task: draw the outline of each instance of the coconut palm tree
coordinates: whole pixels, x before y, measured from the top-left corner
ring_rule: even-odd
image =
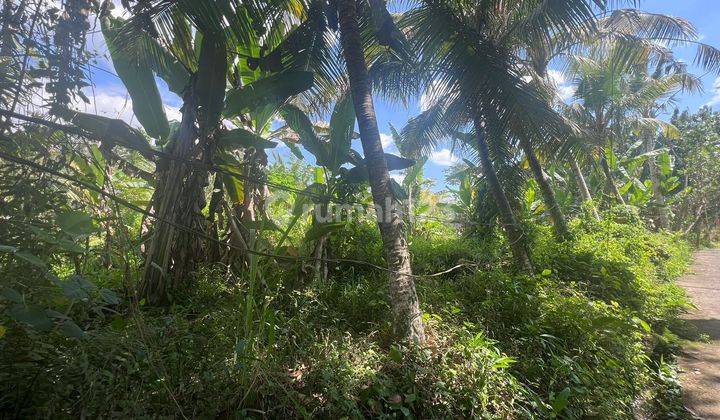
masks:
[[[386,262],[389,269],[389,289],[393,312],[393,325],[397,336],[419,342],[425,341],[425,334],[410,262],[410,256],[401,216],[393,207],[393,196],[390,187],[390,178],[381,140],[374,107],[370,80],[360,25],[360,17],[364,10],[358,10],[357,0],[338,0],[336,3],[343,57],[347,68],[350,90],[356,115],[364,154],[369,176],[370,187],[374,204],[378,210],[378,224],[381,234]],[[367,13],[383,16],[386,23],[377,27],[381,28],[390,26],[390,30],[377,31],[389,37],[380,43],[393,44],[394,32],[390,17],[382,1],[373,0],[368,4],[361,3]]]
[[[624,70],[618,68],[618,54],[622,54],[623,46],[616,46],[603,54],[592,57],[574,57],[570,67],[577,87],[575,95],[576,102],[568,108],[568,115],[583,128],[586,135],[583,145],[591,156],[596,156],[606,181],[606,187],[621,204],[625,203],[608,160],[613,154],[613,145],[634,131],[638,132],[646,145],[646,153],[652,152],[657,131],[662,129],[666,134],[677,131],[671,125],[657,118],[658,112],[671,104],[675,94],[681,91],[693,91],[699,88],[699,80],[687,72],[687,67],[681,62],[674,60],[670,51],[664,51],[662,56],[654,60],[650,56],[643,60],[635,60],[632,66]]]
[[[497,166],[514,160],[516,146],[523,150],[542,189],[559,236],[566,236],[565,220],[533,150],[549,138],[567,138],[573,130],[549,105],[550,89],[543,83],[534,82],[534,71],[522,57],[526,47],[559,32],[580,33],[592,29],[595,6],[602,6],[603,2],[578,1],[544,2],[519,0],[510,2],[428,1],[406,14],[403,24],[411,35],[414,50],[419,54],[431,105],[419,118],[416,126],[422,129],[411,131],[420,148],[432,149],[450,132],[462,131],[473,133],[481,168],[490,188],[517,265],[528,271],[533,271],[523,231],[499,177]]]
[[[655,76],[660,75],[659,70],[666,68],[664,76],[673,73],[684,80],[681,84],[684,89],[695,89],[697,84],[692,81],[681,62],[675,59],[670,48],[677,46],[696,45],[695,62],[708,71],[718,71],[720,51],[709,45],[700,42],[696,29],[689,21],[678,17],[646,12],[635,9],[617,9],[599,19],[595,30],[579,37],[560,36],[549,42],[537,42],[528,51],[533,66],[539,75],[546,75],[549,64],[554,61],[559,69],[576,69],[582,66],[572,66],[575,57],[596,57],[604,55],[613,55],[606,60],[612,67],[609,77],[618,76],[632,70],[636,72],[644,67],[647,71],[655,65]],[[588,201],[592,198],[583,173],[577,159],[579,153],[575,150],[565,154],[577,179],[583,201]],[[601,150],[596,150],[599,160],[599,164],[607,180],[611,180],[606,159],[600,154]],[[615,193],[617,189],[613,182],[607,181],[608,187],[620,202],[622,195]],[[568,148],[555,144],[555,150],[567,151]],[[596,106],[595,110],[589,112],[601,113],[600,107]],[[591,129],[598,130],[598,125],[596,120]],[[651,159],[648,164],[651,173],[653,164]],[[657,115],[644,115],[650,119]],[[609,89],[610,94],[618,90]],[[570,72],[569,77],[577,76]],[[598,219],[597,211],[592,207]],[[603,92],[599,90],[595,96]]]

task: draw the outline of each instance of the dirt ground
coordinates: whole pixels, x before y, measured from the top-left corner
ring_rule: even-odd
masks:
[[[706,334],[710,338],[710,342],[691,342],[684,349],[684,353],[679,360],[684,400],[687,408],[696,416],[703,419],[720,419],[720,250],[705,250],[697,253],[695,262],[689,274],[680,280],[679,284],[685,288],[697,308],[687,315],[686,319],[697,327],[700,333]]]

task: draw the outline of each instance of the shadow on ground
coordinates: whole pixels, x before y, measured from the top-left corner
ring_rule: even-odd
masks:
[[[720,320],[716,319],[689,319],[685,321],[691,326],[693,332],[697,331],[697,335],[703,334],[707,334],[711,340],[720,340]]]

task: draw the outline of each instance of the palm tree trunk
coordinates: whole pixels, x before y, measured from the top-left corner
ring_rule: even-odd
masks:
[[[607,186],[610,191],[622,205],[625,205],[626,203],[616,184],[612,175],[611,170],[604,155],[600,159],[600,164],[606,179]]]
[[[576,178],[580,191],[583,201],[590,204],[593,215],[596,220],[601,220],[599,214],[595,205],[592,201],[592,196],[589,190],[583,173],[576,159],[573,155],[570,160],[571,166]]]
[[[343,53],[347,67],[353,101],[358,123],[365,159],[368,167],[370,186],[374,204],[378,210],[378,223],[383,243],[385,257],[389,270],[389,292],[393,315],[393,324],[396,335],[401,339],[410,339],[418,343],[425,342],[424,327],[411,268],[408,246],[402,227],[402,220],[392,206],[392,196],[388,186],[390,180],[377,124],[360,32],[355,0],[338,0],[337,4]]]
[[[527,139],[521,139],[520,144],[525,154],[534,177],[540,188],[545,204],[547,207],[554,225],[555,233],[558,239],[566,239],[570,236],[566,220],[558,202],[549,180],[537,158],[535,152]]]
[[[201,212],[205,205],[204,188],[207,184],[208,176],[207,171],[194,168],[185,161],[191,158],[196,149],[195,141],[199,135],[195,127],[196,109],[191,93],[186,95],[181,125],[178,131],[171,154],[172,158],[164,171],[160,172],[159,178],[153,200],[153,211],[159,218],[154,225],[151,239],[146,254],[143,279],[139,289],[139,298],[146,298],[147,304],[158,305],[169,303],[173,290],[179,288],[202,256],[202,240],[197,236],[163,221],[167,220],[190,229],[205,232],[207,223]]]
[[[506,233],[513,257],[517,266],[531,274],[534,270],[527,249],[523,232],[513,213],[510,203],[501,185],[490,156],[487,142],[483,133],[482,125],[477,118],[475,122],[475,127],[477,135],[478,149],[483,173],[489,185],[500,214],[501,222]]]

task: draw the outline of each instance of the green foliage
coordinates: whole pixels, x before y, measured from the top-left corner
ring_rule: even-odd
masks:
[[[356,2],[360,34],[337,33],[338,2],[134,2],[128,21],[110,17],[110,5],[78,0],[44,13],[5,2],[1,50],[0,102],[13,112],[0,123],[0,412],[15,417],[388,418],[684,418],[674,360],[686,329],[678,317],[691,306],[675,280],[686,271],[691,252],[685,234],[709,244],[718,214],[718,115],[708,110],[674,116],[671,124],[657,118],[680,90],[695,91],[698,81],[668,49],[651,43],[672,34],[677,46],[696,41],[696,29],[682,19],[628,10],[606,13],[602,3],[585,0],[508,2],[504,7],[470,7],[464,2],[418,2],[400,16],[388,13],[383,1]],[[367,164],[354,145],[356,117],[351,93],[360,90],[342,71],[365,58],[373,91],[403,102],[422,90],[431,106],[392,136],[403,156],[384,154],[389,171],[405,170],[403,181],[388,181],[405,226],[381,233],[372,213],[335,214],[333,204],[372,204]],[[68,109],[73,93],[86,102],[82,70],[88,58],[83,49],[90,14],[98,14],[114,67],[133,100],[133,112],[149,136],[123,121]],[[397,279],[405,290],[417,288],[427,340],[417,345],[396,339]],[[435,192],[421,174],[430,151],[448,143],[466,159],[449,173],[450,191]],[[577,88],[572,106],[554,103],[548,68],[550,57],[567,58]],[[414,280],[387,273],[383,243],[402,244],[407,238]],[[183,125],[167,123],[155,76],[183,99]],[[43,118],[41,105],[31,101],[41,86],[50,94],[49,112],[74,125],[72,129]],[[509,253],[512,248],[528,250],[534,266],[519,274]],[[708,69],[717,69],[720,52],[701,44],[697,61]],[[337,36],[362,39],[362,51],[341,51]],[[573,215],[569,235],[553,235],[564,213]],[[282,141],[296,156],[288,162],[278,153],[272,140]],[[532,152],[543,167],[526,177]],[[517,242],[508,243],[512,224],[519,224]],[[589,190],[575,193],[587,171]],[[314,157],[313,165],[303,160],[301,146]],[[168,296],[168,307],[151,307]],[[509,206],[495,203],[504,194]],[[359,58],[343,64],[340,56]]]
[[[238,115],[255,107],[260,108],[266,106],[272,106],[277,107],[290,97],[306,90],[312,86],[314,78],[313,73],[305,71],[289,71],[259,79],[241,88],[236,88],[228,91],[225,103],[224,113],[226,117],[230,117]]]
[[[418,279],[418,289],[431,339],[424,349],[393,343],[385,276],[372,270],[341,264],[331,271],[331,280],[288,290],[294,268],[252,262],[250,271],[239,278],[227,278],[223,270],[206,269],[195,277],[193,291],[167,310],[134,308],[111,293],[104,282],[95,287],[69,276],[56,291],[82,298],[86,292],[114,311],[98,317],[88,302],[73,309],[74,324],[55,322],[57,333],[48,333],[31,326],[39,312],[18,313],[18,324],[4,316],[0,324],[7,329],[0,341],[3,351],[2,384],[15,384],[42,366],[44,372],[31,388],[20,388],[24,414],[76,413],[80,409],[89,415],[179,415],[218,416],[227,413],[263,413],[268,416],[373,417],[411,416],[429,418],[480,416],[495,418],[599,417],[630,418],[637,409],[661,417],[682,412],[673,370],[665,361],[673,357],[677,340],[671,332],[686,304],[683,294],[671,283],[686,267],[690,252],[682,240],[665,233],[652,233],[615,212],[623,222],[612,221],[608,211],[603,222],[588,219],[574,220],[572,242],[557,245],[549,229],[536,232],[535,259],[543,274],[535,278],[515,275],[497,266],[506,257],[497,253],[499,236],[486,242],[455,236],[416,237],[412,239],[415,271],[427,273],[465,261],[476,265],[476,270],[463,269],[437,278]],[[381,241],[372,221],[349,223],[331,237],[334,256],[380,262]],[[15,405],[17,394],[3,389],[0,407]],[[25,296],[4,289],[9,308]],[[22,361],[27,346],[34,346],[33,364]],[[299,182],[275,170],[275,181]]]
[[[199,121],[202,134],[206,135],[214,129],[220,121],[226,94],[226,75],[228,67],[227,46],[224,36],[216,33],[204,33],[201,41],[198,69],[194,88],[197,93]]]
[[[165,139],[170,134],[170,129],[158,88],[154,78],[153,69],[140,59],[141,52],[120,47],[121,43],[118,38],[121,34],[121,28],[124,23],[123,19],[105,16],[100,21],[103,34],[111,56],[114,68],[127,90],[132,100],[132,105],[134,114],[150,136],[157,139]]]
[[[219,146],[226,150],[232,150],[251,147],[265,149],[277,147],[277,143],[271,142],[256,134],[248,130],[240,128],[238,128],[223,133],[217,140]]]

